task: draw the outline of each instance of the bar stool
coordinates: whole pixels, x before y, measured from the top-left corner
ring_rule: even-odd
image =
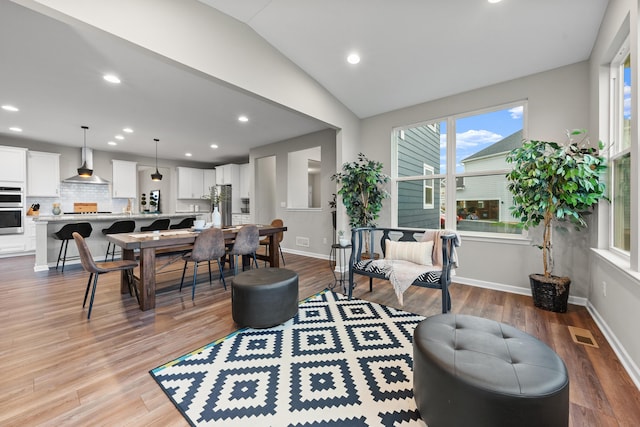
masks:
[[[103,235],[122,233],[129,233],[134,231],[136,226],[135,221],[131,220],[115,221],[111,226],[102,230]],[[110,251],[112,256],[112,262],[114,259],[116,246],[114,243],[112,250],[111,247],[112,242],[108,242],[108,245],[104,261],[106,262]]]
[[[79,223],[70,223],[65,225],[58,231],[52,234],[52,238],[62,241],[56,265],[56,271],[58,267],[61,258],[63,262],[61,271],[63,272],[66,260],[67,249],[69,240],[73,240],[73,233],[76,232],[84,238],[88,238],[92,232],[92,227],[90,223],[86,222]],[[64,256],[63,253],[63,248],[64,250]]]
[[[170,219],[158,219],[154,221],[148,226],[143,226],[139,229],[142,231],[151,231],[168,230],[169,228],[170,223]]]
[[[187,217],[189,218],[185,218],[177,224],[173,224],[169,226],[169,229],[185,229],[193,227],[194,223],[196,219],[195,217]]]

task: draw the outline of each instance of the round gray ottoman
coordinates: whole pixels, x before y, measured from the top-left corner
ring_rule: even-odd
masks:
[[[233,279],[232,290],[232,317],[236,324],[242,327],[261,328],[267,328],[281,324],[295,316],[298,311],[298,274],[290,270],[279,268],[259,268],[240,273]]]
[[[413,361],[414,397],[420,414],[429,427],[452,426],[492,426],[544,427],[569,426],[569,381],[565,364],[554,351],[541,341],[513,327],[491,320],[465,315],[459,315],[448,313],[427,318],[416,327],[413,338]]]

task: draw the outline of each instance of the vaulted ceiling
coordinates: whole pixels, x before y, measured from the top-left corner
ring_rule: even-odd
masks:
[[[504,0],[492,5],[486,0],[397,0],[393,1],[375,0],[198,0],[246,24],[328,90],[358,117],[363,118],[589,59],[608,0]],[[0,3],[0,105],[16,105],[20,112],[0,111],[0,133],[78,147],[83,144],[81,125],[88,125],[87,144],[94,149],[152,156],[156,137],[160,138],[159,157],[185,160],[185,152],[193,153],[190,160],[220,163],[246,157],[250,148],[324,129],[326,124],[237,90],[98,30],[73,27],[7,0]],[[102,80],[102,71],[114,68],[127,79],[116,88]],[[348,64],[345,57],[355,51],[362,57],[358,65]],[[246,127],[236,121],[240,112],[252,118]],[[20,134],[8,129],[15,126],[24,129]],[[132,134],[123,133],[123,127],[132,127]],[[211,150],[210,144],[219,144],[218,150]],[[118,133],[125,139],[114,139]]]

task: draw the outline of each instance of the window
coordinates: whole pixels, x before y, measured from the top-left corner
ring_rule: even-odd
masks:
[[[433,185],[435,180],[429,179],[425,179],[423,182],[423,203],[424,201],[423,209],[434,209],[434,189]],[[423,167],[423,175],[428,176],[433,175],[434,171],[434,167],[424,164]]]
[[[394,221],[398,227],[435,228],[443,227],[471,232],[521,234],[521,229],[517,227],[517,221],[511,215],[512,197],[507,188],[506,174],[510,167],[505,161],[506,153],[522,143],[525,106],[524,102],[499,107],[402,128],[395,131],[394,183],[396,187]],[[418,206],[417,190],[422,189],[422,205]],[[448,188],[447,183],[454,183],[453,188]],[[454,215],[445,215],[450,211]]]
[[[629,41],[627,40],[611,65],[611,107],[612,121],[610,155],[610,183],[611,214],[610,247],[615,250],[623,252],[628,255],[630,250],[630,239],[631,217],[630,213],[631,199],[630,179],[631,161],[630,147],[631,99],[631,57],[629,51]]]

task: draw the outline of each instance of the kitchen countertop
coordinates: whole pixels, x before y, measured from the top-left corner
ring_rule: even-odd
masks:
[[[101,214],[71,214],[49,215],[44,215],[32,216],[34,222],[58,222],[77,221],[81,220],[88,221],[99,221],[103,220],[107,221],[124,219],[146,219],[171,218],[184,218],[198,215],[198,213],[192,212],[187,213],[177,213],[171,214],[159,213],[150,213],[144,214],[140,213],[132,214],[121,213]]]

